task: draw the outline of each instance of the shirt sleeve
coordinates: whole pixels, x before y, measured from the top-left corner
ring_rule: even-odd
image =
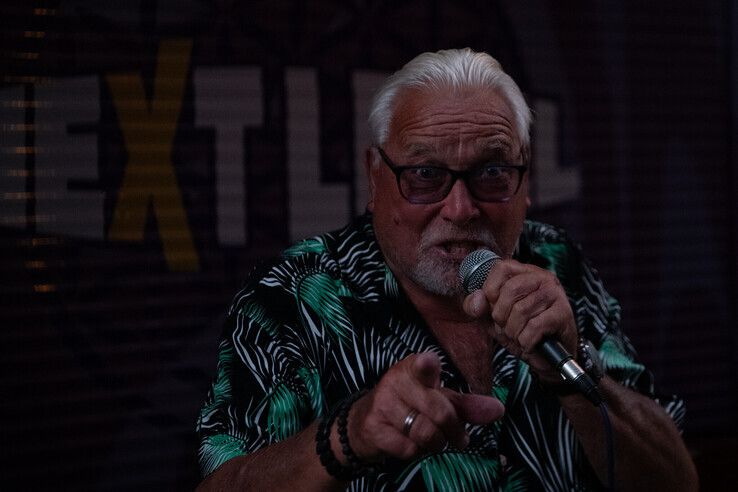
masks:
[[[207,476],[229,459],[246,454],[293,435],[310,423],[315,417],[314,394],[320,394],[317,370],[299,356],[301,349],[288,335],[286,329],[293,321],[289,316],[295,310],[289,303],[289,298],[278,285],[271,286],[256,284],[245,289],[236,297],[226,321],[218,352],[217,372],[199,416],[197,427],[200,442],[198,454],[202,475]]]
[[[617,300],[608,293],[597,271],[583,254],[579,245],[568,241],[567,248],[574,261],[569,263],[577,265],[577,287],[570,297],[575,316],[581,335],[591,341],[598,350],[604,371],[609,377],[630,388],[653,399],[667,411],[681,431],[683,427],[686,408],[683,400],[676,395],[662,394],[656,386],[653,374],[639,359],[635,348],[621,327],[621,307]]]
[[[585,256],[580,246],[569,238],[564,231],[541,223],[532,223],[528,226],[526,240],[530,243],[531,261],[554,272],[564,286],[573,311],[580,335],[591,341],[600,354],[604,372],[619,383],[651,398],[661,405],[670,415],[679,429],[683,430],[686,407],[684,401],[676,395],[662,394],[656,386],[652,372],[639,360],[635,347],[621,328],[621,307],[617,300],[608,293],[597,271]]]

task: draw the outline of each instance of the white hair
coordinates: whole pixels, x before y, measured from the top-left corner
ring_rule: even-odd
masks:
[[[403,89],[448,89],[459,90],[467,88],[498,90],[510,105],[514,114],[516,129],[524,149],[528,150],[530,141],[529,132],[532,116],[529,108],[520,89],[511,77],[504,72],[498,61],[485,52],[473,52],[470,48],[421,53],[388,78],[378,90],[373,99],[368,120],[374,144],[381,146],[386,142],[397,96]]]

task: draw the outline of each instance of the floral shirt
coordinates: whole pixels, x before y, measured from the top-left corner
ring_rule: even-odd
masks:
[[[412,354],[430,351],[438,354],[442,364],[441,385],[460,392],[470,392],[470,387],[404,294],[385,262],[375,239],[369,215],[361,216],[344,229],[302,241],[285,251],[279,261],[256,269],[232,303],[219,348],[217,373],[196,425],[200,437],[199,458],[204,477],[228,460],[288,438],[331,411],[337,403],[354,392],[374,386],[392,365]],[[502,419],[487,425],[466,424],[471,443],[463,451],[447,446],[444,450],[409,461],[388,461],[379,472],[355,479],[346,490],[405,490],[480,491],[547,490],[552,491],[603,490],[590,466],[574,432],[556,397],[544,391],[532,378],[527,364],[498,347],[493,356],[493,395],[503,402],[507,411]],[[651,373],[636,361],[634,348],[619,327],[620,309],[579,249],[560,229],[527,220],[514,258],[554,271],[567,292],[581,335],[591,341],[598,350],[606,373],[617,381],[657,400],[681,428],[685,409],[683,401],[675,397],[657,398]]]

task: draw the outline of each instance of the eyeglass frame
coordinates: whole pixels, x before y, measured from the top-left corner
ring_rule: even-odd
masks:
[[[492,163],[483,163],[463,171],[457,171],[446,167],[429,165],[398,165],[394,163],[380,146],[375,146],[384,163],[386,164],[396,177],[397,186],[401,196],[411,204],[426,205],[441,202],[448,196],[456,182],[461,178],[471,196],[476,200],[486,203],[505,203],[518,193],[523,181],[526,172],[529,166],[522,164],[509,164],[490,162]],[[404,192],[401,183],[401,175],[404,171],[422,168],[440,170],[450,175],[452,179],[445,194],[438,200],[428,202],[424,201],[414,201],[407,197]],[[473,188],[469,184],[468,179],[473,171],[477,170],[480,166],[491,166],[498,168],[513,169],[518,172],[518,182],[514,192],[504,199],[498,200],[487,200],[477,197]]]

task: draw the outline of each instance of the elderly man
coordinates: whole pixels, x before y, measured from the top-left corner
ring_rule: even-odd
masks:
[[[202,489],[307,490],[600,490],[613,483],[620,490],[696,490],[696,473],[674,421],[681,423],[685,407],[677,397],[657,399],[650,373],[636,361],[633,347],[618,327],[619,309],[579,250],[560,230],[524,219],[528,206],[529,110],[518,87],[491,56],[466,49],[421,54],[387,80],[375,96],[370,118],[375,145],[365,153],[371,193],[366,213],[344,229],[304,241],[285,251],[280,260],[255,272],[234,301],[220,347],[217,375],[199,420]],[[591,373],[610,412],[606,420],[587,399],[569,387],[538,349],[543,337],[557,339]],[[460,263],[472,250],[489,249],[503,258],[490,272],[482,289],[466,296],[457,277]]]

